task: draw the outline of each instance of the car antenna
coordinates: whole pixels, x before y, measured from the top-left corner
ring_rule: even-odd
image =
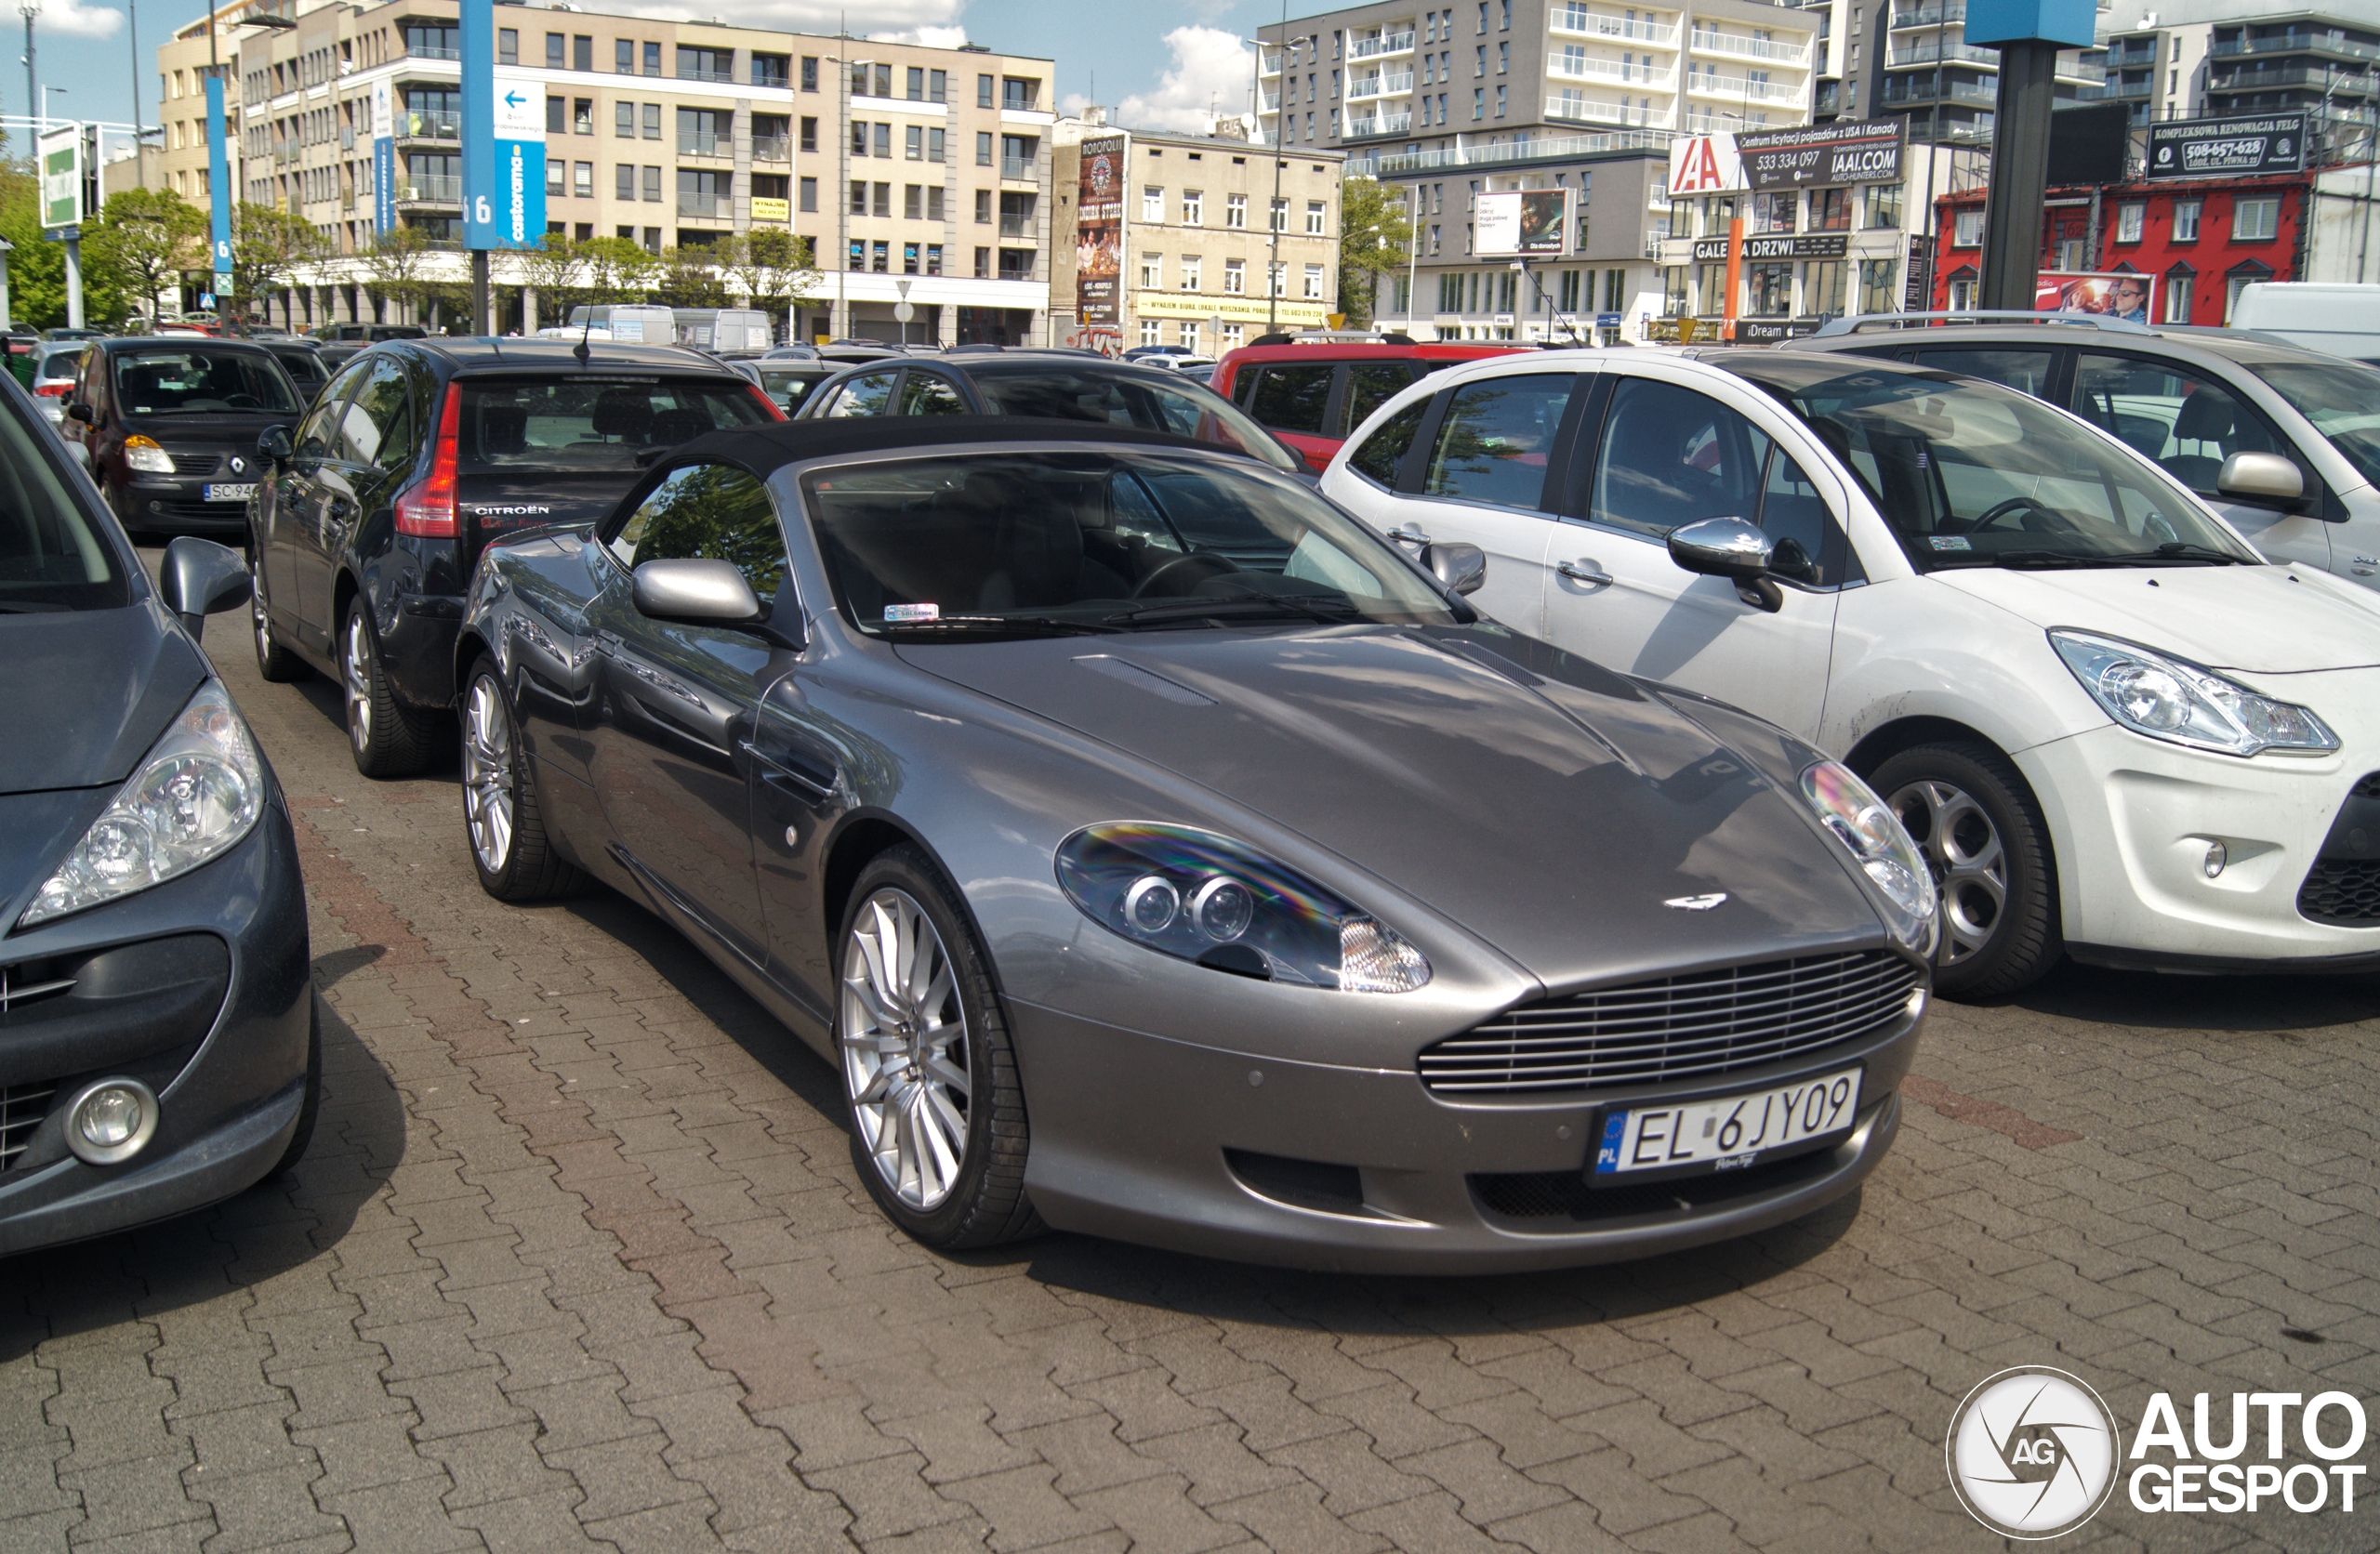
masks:
[[[591,354],[588,342],[592,325],[594,309],[590,307],[588,310],[588,318],[582,333],[582,339],[575,346],[573,354],[583,370],[588,365]]]

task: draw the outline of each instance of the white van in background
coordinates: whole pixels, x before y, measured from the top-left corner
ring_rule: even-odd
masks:
[[[2380,365],[2380,284],[2303,283],[2253,283],[2243,287],[2228,321],[2230,327],[2254,330],[2300,347]]]
[[[676,344],[676,313],[668,307],[654,305],[578,305],[570,311],[569,327],[582,330],[591,323],[597,330],[608,330],[610,338],[618,342],[661,345]]]
[[[758,354],[768,350],[774,343],[770,315],[758,310],[742,309],[680,309],[675,310],[675,340],[681,346],[723,356]]]

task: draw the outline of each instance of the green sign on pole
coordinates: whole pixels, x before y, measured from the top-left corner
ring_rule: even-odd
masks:
[[[42,133],[37,141],[37,155],[41,175],[42,225],[49,230],[79,226],[84,217],[83,132],[79,125]]]

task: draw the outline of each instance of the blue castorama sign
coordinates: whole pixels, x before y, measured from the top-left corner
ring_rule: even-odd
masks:
[[[224,86],[220,76],[210,73],[205,79],[210,215],[210,245],[214,294],[227,296],[233,290],[232,224],[232,194],[226,136],[227,132]]]
[[[544,166],[544,87],[525,71],[496,69],[493,0],[462,0],[460,10],[462,54],[462,191],[465,248],[473,250],[521,249],[539,246],[546,232]]]

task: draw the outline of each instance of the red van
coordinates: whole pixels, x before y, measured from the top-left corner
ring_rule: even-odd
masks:
[[[1308,458],[1317,471],[1329,461],[1352,429],[1361,426],[1373,410],[1408,384],[1448,364],[1535,348],[1504,344],[1320,341],[1314,343],[1260,343],[1232,350],[1222,359],[1210,380],[1215,389],[1243,407],[1253,418]]]

